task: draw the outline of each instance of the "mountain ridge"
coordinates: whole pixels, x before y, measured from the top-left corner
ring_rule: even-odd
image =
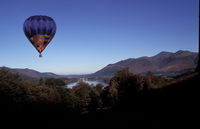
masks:
[[[149,71],[153,72],[154,73],[166,73],[182,71],[188,69],[195,69],[197,65],[198,55],[198,53],[189,51],[179,50],[179,51],[172,53],[174,52],[164,52],[166,51],[161,52],[156,55],[150,57],[144,56],[137,58],[129,58],[125,60],[122,60],[113,64],[110,64],[98,71],[93,74],[93,76],[113,76],[116,71],[123,69],[121,68],[129,67],[130,72],[137,74],[145,73]]]
[[[35,70],[26,68],[22,69],[23,68],[13,68],[3,67],[14,73],[18,73],[29,77],[36,78],[62,78],[60,77],[69,78],[92,77],[111,77],[115,74],[114,73],[126,67],[129,67],[130,72],[134,73],[135,74],[143,74],[149,71],[154,72],[152,73],[167,75],[172,75],[172,73],[182,73],[183,71],[187,72],[188,70],[191,71],[196,68],[198,61],[198,54],[197,52],[193,52],[181,50],[178,51],[173,53],[174,52],[169,52],[163,51],[155,55],[150,57],[146,56],[144,56],[136,58],[130,58],[123,60],[117,62],[112,64],[108,64],[108,65],[92,74],[68,75],[58,75],[54,73],[50,72],[39,72]],[[1,66],[0,69],[2,68]]]
[[[0,67],[0,69],[5,68],[7,70],[8,70],[13,73],[17,73],[33,78],[48,78],[53,77],[54,78],[59,77],[59,75],[49,72],[39,72],[35,70],[27,68],[22,69],[24,68],[11,68],[3,66],[4,67]]]

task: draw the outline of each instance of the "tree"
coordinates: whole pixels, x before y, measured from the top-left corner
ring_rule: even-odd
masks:
[[[45,80],[42,78],[40,78],[39,81],[38,85],[44,85],[45,84]]]
[[[74,93],[78,98],[79,104],[78,102],[78,107],[81,113],[86,112],[88,112],[88,107],[90,103],[91,100],[90,93],[92,89],[90,85],[89,84],[82,81],[80,82],[75,86],[72,88],[72,90]]]
[[[66,108],[71,111],[74,110],[76,110],[78,103],[78,99],[72,91],[71,89],[60,87],[56,87],[56,89],[60,96],[61,101],[60,102],[64,107],[65,108]]]
[[[101,95],[98,91],[94,89],[95,90],[91,90],[90,93],[90,98],[91,98],[90,102],[88,106],[89,111],[92,112],[90,111],[95,111],[99,108],[101,108],[103,103],[102,102]]]
[[[144,77],[144,81],[143,90],[144,90],[148,91],[149,89],[160,88],[164,85],[166,81],[165,80],[163,77],[164,76],[159,75],[161,76],[154,76],[152,72],[148,72]]]
[[[13,84],[18,83],[22,80],[19,74],[18,73],[14,74],[4,68],[3,67],[0,71],[0,81],[2,82],[6,82],[10,84],[11,86]]]
[[[113,78],[111,78],[109,87],[108,88],[108,97],[112,99],[113,104],[122,103],[126,102],[130,100],[132,101],[133,98],[137,96],[139,92],[138,92],[141,88],[143,80],[143,78],[141,76],[132,74],[133,73],[129,72],[129,68],[125,68],[121,70],[117,72],[116,72]]]
[[[94,88],[100,95],[102,92],[103,85],[100,83],[98,83]]]
[[[153,84],[154,77],[152,72],[147,72],[147,73],[144,77],[144,82],[143,89],[144,91],[148,91],[150,89],[154,87],[154,82]]]
[[[9,103],[11,104],[21,102],[25,100],[25,97],[23,96],[26,96],[25,92],[25,88],[22,83],[22,81],[19,75],[20,74],[14,74],[4,68],[3,67],[0,71],[0,98],[1,102]]]
[[[55,86],[53,87],[58,86],[65,86],[65,82],[61,79],[52,78],[48,78],[45,80],[45,84],[49,86]]]

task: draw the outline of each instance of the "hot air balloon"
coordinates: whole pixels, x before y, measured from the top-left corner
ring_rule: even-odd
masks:
[[[39,15],[34,15],[36,16],[31,16],[25,20],[23,27],[24,32],[26,36],[31,43],[36,49],[39,53],[40,54],[39,57],[42,57],[42,52],[53,38],[56,32],[56,26],[55,22],[51,17],[47,16]]]

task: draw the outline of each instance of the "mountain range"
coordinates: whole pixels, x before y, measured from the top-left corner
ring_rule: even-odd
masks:
[[[130,72],[134,73],[135,74],[144,74],[148,72],[149,71],[153,72],[155,74],[168,76],[172,76],[175,75],[194,70],[196,68],[198,61],[198,53],[194,52],[180,50],[174,53],[170,52],[161,52],[155,56],[149,57],[146,56],[137,58],[131,58],[117,62],[113,64],[110,64],[106,66],[100,70],[94,73],[85,75],[59,75],[49,72],[42,73],[31,69],[25,68],[27,69],[13,68],[4,67],[14,73],[18,73],[32,78],[39,78],[44,77],[42,78],[47,78],[54,77],[52,78],[65,77],[73,77],[77,78],[82,77],[111,77],[115,74],[114,73],[126,67],[129,67]],[[1,66],[0,69],[2,68]]]
[[[198,53],[187,51],[180,50],[174,53],[170,52],[161,52],[155,56],[149,57],[146,56],[138,58],[131,58],[117,62],[117,63],[107,65],[107,66],[91,75],[96,76],[113,76],[115,72],[122,69],[126,67],[129,67],[130,72],[134,73],[135,74],[143,74],[148,72],[149,71],[153,72],[154,74],[171,75],[189,71],[193,70],[196,68],[198,61]]]

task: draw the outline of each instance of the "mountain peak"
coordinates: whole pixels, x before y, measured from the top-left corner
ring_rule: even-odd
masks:
[[[192,55],[196,55],[197,53],[192,52],[185,50],[180,50],[176,52],[175,51],[174,55],[183,57]]]
[[[172,54],[172,52],[169,52],[163,51],[159,53],[152,57],[161,56],[170,56],[168,55]]]
[[[180,50],[175,53],[188,53],[189,52],[190,54],[190,51],[186,50]]]

